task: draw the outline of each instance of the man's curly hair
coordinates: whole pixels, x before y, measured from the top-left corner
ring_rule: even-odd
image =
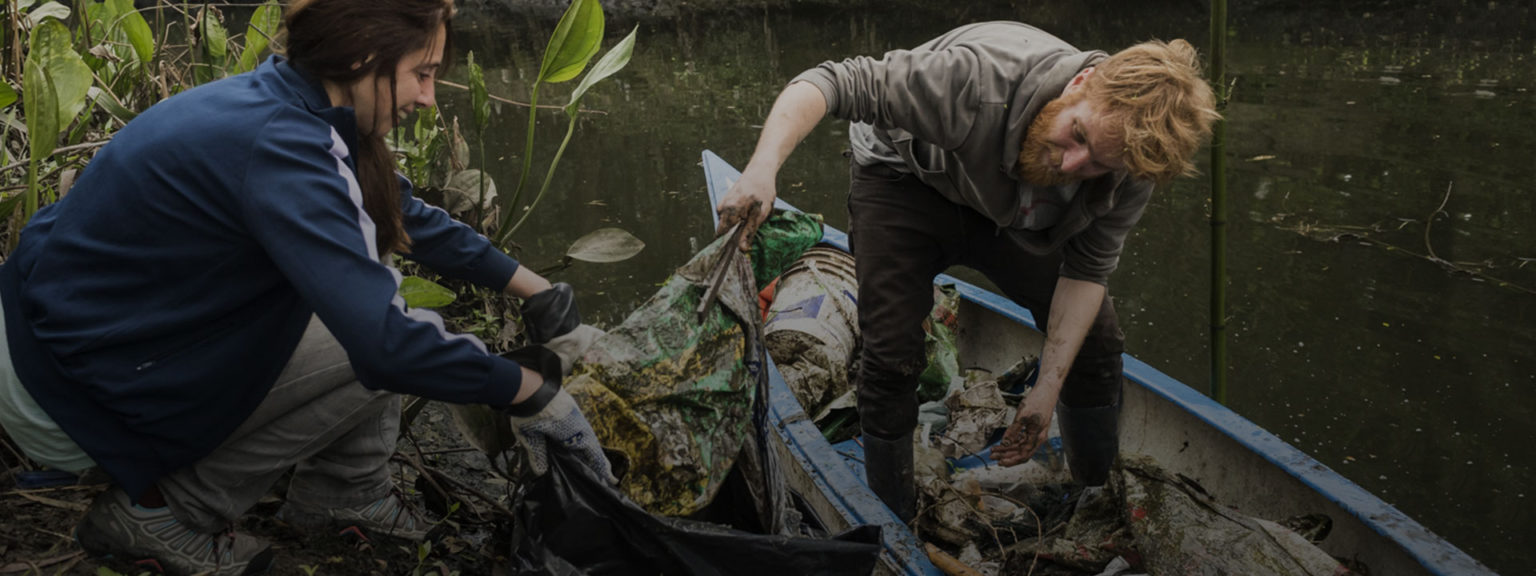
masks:
[[[1212,89],[1203,78],[1198,53],[1184,39],[1167,42],[1153,40],[1129,47],[1100,62],[1086,80],[1084,95],[1100,113],[1100,125],[1124,140],[1125,147],[1122,159],[1133,177],[1149,179],[1161,184],[1196,172],[1192,158],[1204,140],[1210,136],[1212,123],[1219,118]]]

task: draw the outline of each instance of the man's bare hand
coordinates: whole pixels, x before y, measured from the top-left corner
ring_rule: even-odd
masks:
[[[769,217],[776,198],[775,177],[770,173],[753,171],[749,168],[721,201],[716,210],[720,216],[716,236],[728,232],[736,224],[741,222],[746,229],[741,238],[739,249],[745,252],[750,250],[757,229]]]
[[[1046,390],[1037,387],[1028,394],[1020,404],[1018,414],[1005,433],[1004,438],[992,451],[992,458],[1007,466],[1013,466],[1029,460],[1046,439],[1058,394],[1056,390]]]

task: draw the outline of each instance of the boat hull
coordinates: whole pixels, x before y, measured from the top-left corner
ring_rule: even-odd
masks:
[[[1276,519],[1323,512],[1333,520],[1333,529],[1319,546],[1331,555],[1364,563],[1372,574],[1413,575],[1478,575],[1495,573],[1414,520],[1272,434],[1193,389],[1127,354],[1119,436],[1121,454],[1150,457],[1166,470],[1195,480],[1218,501],[1253,516]],[[776,370],[771,370],[771,417],[778,432],[774,438],[790,486],[830,532],[862,524],[882,524],[886,549],[878,572],[889,574],[941,574],[923,554],[920,541],[867,488],[856,453],[838,451],[824,439]],[[1044,340],[1031,313],[1003,297],[944,274],[935,283],[953,285],[962,297],[956,348],[963,368],[977,368],[1002,373],[1025,355],[1038,355]],[[705,151],[703,160],[712,208],[741,175],[716,154]],[[846,234],[827,226],[823,242],[847,251]],[[777,208],[793,209],[780,198]]]

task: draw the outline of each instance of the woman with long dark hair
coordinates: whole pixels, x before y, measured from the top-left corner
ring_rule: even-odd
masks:
[[[285,51],[251,72],[195,88],[153,106],[123,128],[95,157],[66,198],[38,212],[0,272],[5,330],[0,352],[0,423],[30,458],[64,470],[103,469],[114,484],[93,503],[76,534],[87,551],[133,561],[152,561],[167,573],[246,574],[266,569],[272,558],[267,544],[229,528],[289,469],[294,471],[280,518],[303,529],[356,529],[365,534],[421,540],[430,525],[401,502],[387,465],[399,431],[399,393],[504,408],[529,446],[571,449],[605,478],[612,474],[593,433],[568,394],[559,390],[561,358],[543,346],[522,350],[509,359],[490,354],[474,337],[447,333],[436,313],[404,307],[391,257],[398,253],[443,273],[524,298],[524,319],[532,340],[564,350],[585,337],[568,285],[554,285],[511,259],[477,233],[411,196],[409,183],[397,175],[384,137],[406,114],[433,104],[435,78],[449,62],[452,0],[296,0],[284,14]]]

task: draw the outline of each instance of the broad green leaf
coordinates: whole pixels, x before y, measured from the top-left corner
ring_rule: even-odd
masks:
[[[41,159],[50,155],[56,146],[60,129],[59,124],[58,104],[54,86],[46,69],[29,61],[24,68],[24,81],[23,86],[25,97],[24,103],[31,157],[35,159]]]
[[[467,64],[472,105],[475,117],[477,132],[482,132],[488,124],[490,116],[490,105],[487,88],[482,69],[475,60],[472,51],[467,54]]]
[[[154,36],[147,22],[141,13],[136,10],[132,0],[110,0],[117,13],[117,24],[131,46],[140,64],[149,63],[154,58],[155,44]]]
[[[456,296],[451,290],[425,279],[414,276],[403,278],[399,291],[407,306],[413,308],[436,308],[448,305],[454,301]]]
[[[569,102],[565,109],[567,114],[574,117],[579,109],[579,102],[587,90],[600,81],[623,69],[630,61],[634,46],[638,26],[627,36],[605,54],[592,68],[573,91]]]
[[[18,95],[8,82],[0,79],[0,108],[8,107],[18,99]]]
[[[62,130],[83,108],[87,91],[93,82],[92,72],[72,46],[72,34],[61,21],[50,19],[42,22],[33,30],[31,50],[27,60],[46,69],[48,78],[52,84],[56,100],[57,130]]]
[[[97,87],[93,86],[88,89],[88,97],[110,113],[114,117],[125,124],[129,121],[136,117],[137,113],[125,107],[120,103],[109,93]]]
[[[59,20],[67,20],[71,12],[69,8],[57,2],[50,1],[28,12],[26,16],[29,22],[34,28],[40,23],[46,19],[52,18]]]
[[[577,260],[596,263],[609,263],[622,261],[633,257],[643,250],[644,243],[627,231],[616,228],[603,228],[590,233],[574,242],[565,256]]]
[[[599,0],[574,0],[558,23],[546,48],[538,79],[541,83],[559,83],[571,80],[580,74],[597,51],[603,35],[604,17]]]
[[[203,48],[211,63],[216,68],[222,69],[227,65],[228,47],[228,34],[221,21],[221,15],[217,9],[210,6],[203,9],[202,36]]]
[[[269,45],[271,40],[276,34],[281,21],[281,8],[275,0],[269,0],[260,7],[253,13],[245,34],[245,45],[241,54],[236,68],[232,73],[240,73],[252,70],[259,64],[263,52]]]

